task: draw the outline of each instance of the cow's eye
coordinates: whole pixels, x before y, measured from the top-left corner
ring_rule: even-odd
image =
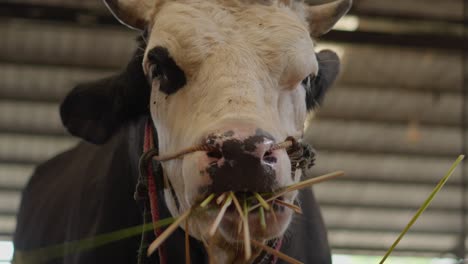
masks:
[[[149,77],[151,81],[155,80],[156,79],[160,79],[164,73],[163,72],[160,67],[156,64],[152,64],[149,69],[150,76]]]
[[[307,89],[310,89],[312,86],[316,78],[316,75],[314,74],[310,74],[312,75],[307,76],[307,78],[302,81],[302,85]]]
[[[148,60],[151,66],[149,70],[151,82],[158,80],[159,82],[159,90],[164,93],[169,95],[174,93],[183,87],[186,83],[186,78],[184,73],[181,68],[177,65],[173,59],[169,54],[169,52],[166,48],[158,46],[149,51],[148,56]]]

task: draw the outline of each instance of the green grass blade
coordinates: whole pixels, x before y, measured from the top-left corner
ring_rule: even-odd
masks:
[[[430,195],[423,204],[410,221],[405,228],[401,233],[382,259],[379,263],[383,264],[389,256],[393,251],[400,241],[420,216],[428,207],[434,198],[437,194],[442,188],[448,180],[455,170],[457,166],[461,163],[465,156],[464,155],[460,155],[450,168],[446,174],[437,185]]]
[[[14,263],[23,264],[23,263],[32,264],[36,264],[48,262],[54,259],[63,257],[70,254],[74,254],[89,250],[122,240],[139,235],[143,232],[147,232],[152,230],[156,227],[157,228],[163,227],[169,225],[174,222],[175,218],[169,218],[158,221],[155,225],[152,222],[147,224],[132,227],[80,240],[68,242],[39,249],[30,251],[15,251]]]
[[[267,227],[266,222],[264,209],[263,207],[259,207],[260,221],[261,226],[264,231]]]

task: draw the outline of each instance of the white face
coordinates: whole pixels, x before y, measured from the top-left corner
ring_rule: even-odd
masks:
[[[216,135],[216,140],[222,143],[231,138],[242,140],[255,137],[257,131],[265,131],[264,144],[283,142],[289,135],[299,139],[303,133],[306,114],[305,90],[301,85],[302,80],[319,70],[311,37],[304,21],[288,8],[269,5],[258,5],[228,6],[206,1],[192,4],[166,3],[155,16],[144,61],[145,72],[150,79],[152,65],[164,69],[165,65],[160,65],[148,55],[152,50],[165,49],[185,75],[186,84],[172,94],[161,91],[161,81],[156,77],[152,81],[151,112],[159,136],[160,153],[173,153],[191,146],[205,143],[210,135]],[[206,197],[216,177],[231,177],[220,182],[237,181],[236,175],[211,174],[207,172],[213,160],[221,167],[225,157],[216,161],[205,152],[197,152],[180,159],[162,163],[164,173],[169,177],[181,206],[180,213],[186,210],[202,197]],[[267,165],[273,169],[275,189],[295,183],[291,173],[290,162],[285,150],[278,150],[272,155],[277,161]],[[291,213],[288,209],[284,215],[280,213],[281,226],[266,236],[276,236],[285,229],[290,219]],[[253,191],[259,187],[246,182],[244,188]],[[224,139],[219,136],[231,132],[232,136]],[[172,203],[171,212],[177,215],[176,207]],[[250,177],[268,177],[261,174],[251,174]],[[269,184],[268,179],[264,179],[264,185]],[[287,198],[292,202],[293,194]],[[259,158],[258,163],[265,162]],[[244,168],[248,171],[255,168]],[[209,230],[203,227],[199,230]]]
[[[164,172],[173,186],[178,204],[170,191],[165,192],[169,208],[174,217],[181,214],[211,193],[233,192],[270,192],[298,181],[300,175],[292,176],[289,158],[285,150],[269,151],[272,145],[283,141],[290,136],[301,139],[307,114],[306,91],[301,83],[309,76],[317,76],[319,69],[311,33],[327,31],[350,6],[343,7],[344,0],[333,6],[316,9],[306,8],[301,1],[159,1],[145,0],[147,8],[141,5],[122,15],[119,9],[114,13],[138,27],[145,20],[149,31],[143,66],[145,73],[152,85],[150,111],[159,136],[159,150],[161,154],[171,154],[195,145],[210,144],[220,150],[213,152],[196,152],[162,164]],[[287,209],[277,211],[277,224],[268,225],[267,231],[261,230],[256,212],[250,218],[252,236],[260,240],[281,236],[291,221],[292,211]],[[190,232],[192,236],[205,241],[216,212],[208,211],[192,216]],[[235,211],[229,211],[220,226],[221,236],[228,242],[240,240],[236,232]],[[132,0],[123,0],[109,4],[113,8],[127,8],[136,2]],[[292,204],[297,193],[290,193],[283,198]],[[309,24],[315,20],[315,28]],[[272,219],[267,213],[267,221]],[[144,18],[134,18],[139,15]]]

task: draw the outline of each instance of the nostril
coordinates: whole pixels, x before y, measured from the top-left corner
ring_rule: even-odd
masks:
[[[270,164],[275,163],[277,162],[277,158],[274,155],[272,151],[269,151],[265,152],[265,153],[263,157],[263,161]]]
[[[211,158],[221,159],[223,156],[221,151],[219,150],[212,150],[208,152],[207,151],[207,156]]]

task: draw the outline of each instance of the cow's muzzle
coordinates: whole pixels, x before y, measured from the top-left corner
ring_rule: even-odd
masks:
[[[285,155],[285,149],[279,149],[276,150],[271,147],[276,143],[272,136],[260,129],[255,129],[253,134],[246,134],[241,131],[228,130],[222,133],[212,134],[206,138],[206,143],[214,148],[205,154],[209,157],[206,167],[207,174],[211,177],[212,183],[211,189],[215,193],[223,193],[228,191],[239,192],[257,192],[261,193],[270,192],[278,188],[277,177],[278,155]]]

